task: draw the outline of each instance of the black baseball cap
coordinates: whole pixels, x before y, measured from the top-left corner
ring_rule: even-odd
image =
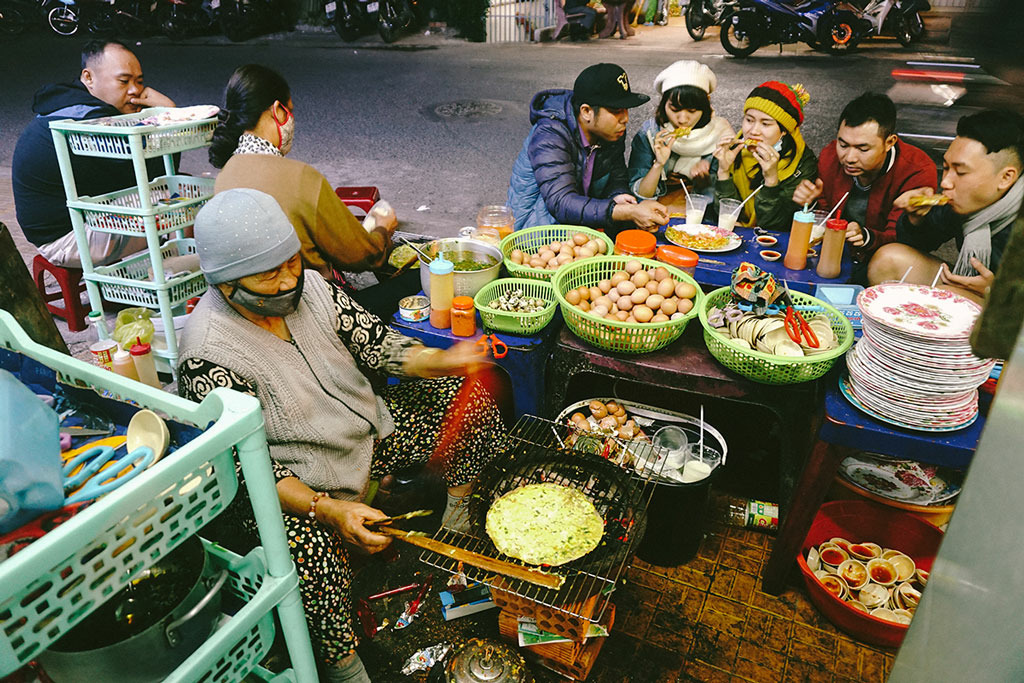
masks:
[[[620,109],[637,107],[649,101],[649,96],[631,91],[627,74],[620,66],[609,63],[600,63],[588,67],[581,72],[575,81],[573,89],[574,99],[578,102],[613,109]]]

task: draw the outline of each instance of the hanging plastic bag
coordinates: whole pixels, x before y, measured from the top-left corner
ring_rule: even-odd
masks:
[[[132,344],[138,343],[136,339],[141,339],[141,343],[151,344],[154,334],[154,326],[150,319],[153,313],[151,310],[139,307],[123,309],[117,317],[114,331],[111,336],[125,350],[129,349]]]

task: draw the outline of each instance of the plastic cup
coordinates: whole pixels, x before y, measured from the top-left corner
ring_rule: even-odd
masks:
[[[112,370],[113,360],[113,354],[118,348],[117,342],[110,340],[101,340],[92,344],[89,348],[97,364]]]
[[[661,448],[670,453],[674,453],[687,448],[689,442],[686,432],[680,428],[675,426],[667,426],[660,429],[655,433],[653,441],[655,447]]]
[[[691,195],[687,201],[686,206],[686,225],[702,225],[706,208],[710,201],[708,197],[701,195]]]
[[[721,229],[733,232],[737,221],[740,208],[742,201],[729,198],[722,198],[719,202],[719,210],[718,225]]]

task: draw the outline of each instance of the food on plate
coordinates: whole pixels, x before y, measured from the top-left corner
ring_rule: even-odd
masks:
[[[671,226],[666,229],[666,238],[674,244],[688,248],[708,251],[726,249],[732,245],[738,244],[735,240],[740,239],[734,232],[725,230],[714,226],[703,225],[693,226],[687,225],[685,226]]]
[[[948,204],[951,198],[943,194],[934,194],[932,195],[917,195],[910,197],[907,201],[909,207],[914,208],[925,206],[936,206]]]
[[[506,493],[492,503],[486,515],[486,531],[496,548],[506,555],[532,565],[558,566],[584,556],[598,546],[605,530],[603,520],[587,496],[577,489],[553,483],[542,483],[523,486]]]
[[[791,338],[785,326],[785,316],[784,312],[762,315],[740,310],[736,304],[730,303],[723,308],[713,307],[708,312],[707,319],[712,328],[734,346],[744,349],[750,349],[777,356],[809,356],[827,352],[837,347],[838,341],[828,317],[823,314],[802,313],[807,324],[814,333],[820,343],[814,348],[802,334],[799,344]]]
[[[536,313],[542,311],[552,303],[544,299],[531,297],[526,296],[522,289],[517,289],[494,299],[487,304],[489,308],[500,311],[522,313]]]
[[[692,309],[697,290],[692,283],[674,280],[667,268],[661,267],[644,270],[643,262],[631,260],[624,265],[623,270],[616,272],[608,279],[601,280],[597,287],[580,287],[565,293],[566,302],[579,309],[608,320],[633,323],[659,323],[683,317]]]
[[[600,239],[595,239],[585,233],[578,232],[570,235],[563,241],[553,241],[540,247],[536,252],[532,253],[518,249],[511,250],[507,258],[514,264],[542,270],[555,270],[563,265],[582,259],[607,253],[607,243]]]

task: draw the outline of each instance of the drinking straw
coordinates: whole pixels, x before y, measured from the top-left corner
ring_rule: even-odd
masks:
[[[733,214],[734,215],[738,216],[744,205],[758,193],[764,186],[763,183],[751,193],[748,197],[744,199],[736,210]]]
[[[836,212],[848,197],[849,190],[839,201],[820,223],[816,225],[824,225],[831,218],[832,214]]]
[[[930,286],[935,289],[936,284],[940,278],[944,267],[943,263],[938,270]]]
[[[690,196],[687,189],[684,181],[683,183],[682,181],[682,188],[684,191],[685,197],[686,195],[687,206],[689,205],[691,201]]]
[[[898,282],[903,283],[912,271],[914,266],[910,266],[905,273]]]
[[[704,407],[702,403],[700,414],[700,427],[699,448],[698,459],[703,463],[704,443]]]

